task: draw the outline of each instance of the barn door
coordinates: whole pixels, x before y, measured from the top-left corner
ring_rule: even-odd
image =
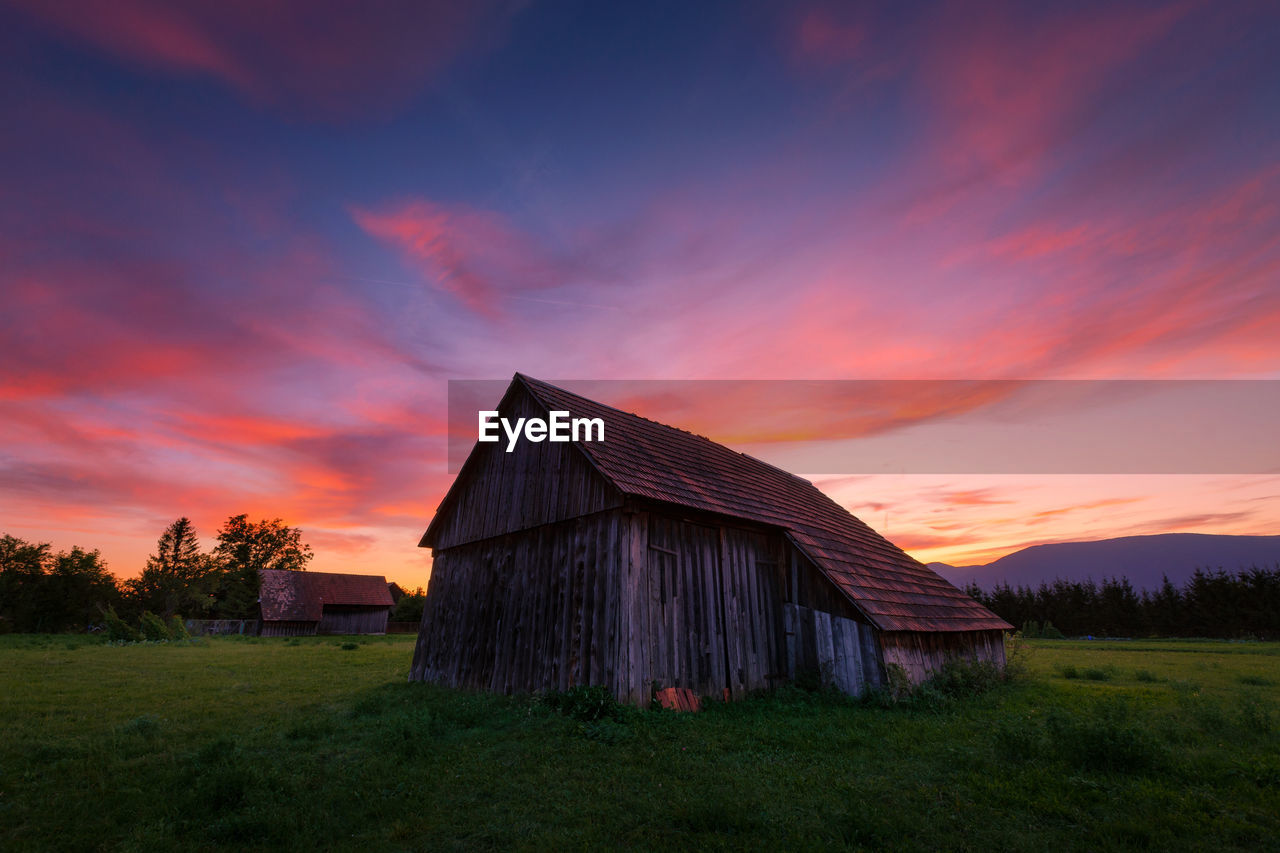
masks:
[[[660,687],[687,687],[704,696],[719,695],[727,685],[719,564],[719,534],[716,528],[653,515],[650,520],[648,566],[650,669],[653,683]]]
[[[650,666],[653,683],[662,687],[689,687],[704,696],[720,697],[727,688],[732,696],[771,686],[785,671],[781,602],[777,563],[768,537],[751,531],[702,525],[651,515],[649,538],[649,568]]]

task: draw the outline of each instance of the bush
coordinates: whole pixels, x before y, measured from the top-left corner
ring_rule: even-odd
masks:
[[[1074,665],[1069,664],[1059,666],[1058,669],[1059,673],[1066,679],[1075,679],[1080,677],[1080,672]]]
[[[1109,680],[1110,674],[1106,670],[1097,668],[1091,668],[1084,670],[1083,674],[1086,679],[1094,681],[1104,681]]]
[[[1048,620],[1044,624],[1039,636],[1045,639],[1066,639],[1065,635]]]
[[[104,626],[108,640],[112,642],[137,642],[143,639],[142,634],[122,620],[116,613],[113,607],[109,607],[103,612]]]
[[[1001,681],[1001,672],[994,664],[984,661],[975,661],[964,658],[953,658],[945,662],[921,687],[927,687],[947,697],[958,698],[977,695],[991,689]]]
[[[1135,671],[1135,677],[1137,681],[1151,683],[1159,681],[1158,677],[1148,670],[1143,669]]]
[[[169,640],[171,635],[169,626],[157,615],[148,610],[143,612],[139,625],[142,637],[146,640],[159,642]]]
[[[170,618],[168,625],[170,634],[170,639],[175,640],[191,640],[191,635],[187,630],[184,622],[181,617],[176,614]]]
[[[1028,672],[1028,663],[1031,656],[1031,649],[1025,641],[1025,636],[1021,633],[1006,634],[1004,636],[1005,665],[1002,674],[1003,681],[1011,681],[1020,679]]]

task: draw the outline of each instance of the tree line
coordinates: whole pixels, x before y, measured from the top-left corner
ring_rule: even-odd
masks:
[[[203,552],[193,523],[183,516],[166,527],[139,577],[120,582],[109,572],[98,550],[87,551],[79,547],[54,553],[48,543],[36,544],[6,534],[0,538],[0,629],[22,632],[54,632],[82,630],[105,621],[108,611],[135,623],[148,611],[169,623],[175,616],[187,618],[233,619],[256,618],[260,569],[305,570],[314,553],[302,540],[300,530],[284,524],[280,519],[253,521],[243,514],[230,517],[218,531],[214,549]]]
[[[1198,568],[1182,586],[1174,585],[1166,575],[1159,589],[1136,591],[1127,578],[1075,581],[1060,579],[1034,587],[1002,583],[988,592],[972,584],[965,591],[1008,622],[1035,636],[1051,636],[1260,638],[1280,638],[1280,563],[1271,569],[1254,567],[1233,572]]]

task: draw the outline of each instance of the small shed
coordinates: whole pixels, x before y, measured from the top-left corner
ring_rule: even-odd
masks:
[[[705,696],[737,696],[809,673],[819,674],[852,695],[882,684],[891,665],[918,683],[950,657],[964,657],[1004,665],[1003,632],[1013,627],[878,534],[806,480],[697,435],[612,408],[517,373],[497,408],[502,418],[548,418],[551,410],[604,421],[604,441],[519,442],[511,452],[498,443],[477,443],[419,543],[433,549],[433,565],[410,678],[508,693],[604,684],[620,700],[646,704],[659,688],[686,688]]]
[[[392,598],[384,576],[304,571],[262,570],[259,600],[260,617],[259,634],[263,636],[297,636],[321,634],[385,634]]]

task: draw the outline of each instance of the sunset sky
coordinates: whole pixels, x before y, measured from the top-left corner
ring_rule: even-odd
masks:
[[[100,550],[117,576],[135,576],[167,523],[187,514],[207,544],[228,515],[280,518],[303,529],[319,570],[379,573],[408,586],[426,583],[431,558],[415,545],[452,478],[446,465],[448,379],[508,379],[516,371],[547,379],[1280,379],[1280,7],[1273,3],[889,4],[632,3],[48,2],[9,0],[0,14],[0,533]],[[973,473],[798,471],[920,559],[974,564],[1040,542],[1159,532],[1280,533],[1280,468],[1245,473]],[[979,414],[1003,399],[890,401],[891,418],[847,417],[821,433],[794,431],[743,435],[740,402],[725,398],[683,425],[766,458],[787,442],[872,438]],[[659,402],[605,400],[669,417]],[[1149,431],[1157,442],[1169,419],[1153,406]]]

